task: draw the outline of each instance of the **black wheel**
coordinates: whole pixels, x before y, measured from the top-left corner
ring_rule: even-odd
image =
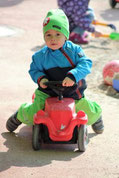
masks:
[[[113,9],[116,5],[118,3],[114,0],[109,0],[110,5]]]
[[[41,126],[36,124],[36,125],[33,126],[32,137],[32,146],[34,150],[40,150],[42,141],[41,132]]]
[[[85,125],[81,125],[78,129],[78,147],[79,151],[84,152],[86,149],[86,147],[88,143],[88,135],[87,126]]]

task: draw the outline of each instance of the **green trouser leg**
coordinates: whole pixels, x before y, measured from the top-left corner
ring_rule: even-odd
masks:
[[[88,121],[87,125],[91,125],[93,124],[98,120],[102,113],[102,110],[99,105],[95,102],[93,102],[84,97],[85,98],[79,99],[81,100],[77,100],[75,101],[76,107],[76,112],[78,112],[80,110],[84,111],[87,115],[88,117]]]
[[[50,96],[42,92],[37,89],[36,88],[35,94],[35,98],[33,103],[28,103],[22,104],[18,111],[17,118],[20,121],[25,124],[29,125],[33,125],[33,117],[36,112],[42,109],[44,109],[45,104],[45,100]]]
[[[17,118],[19,120],[23,123],[29,125],[33,125],[33,117],[36,112],[42,109],[44,109],[45,104],[45,100],[50,96],[42,92],[37,89],[36,88],[35,94],[35,98],[33,103],[28,103],[22,104],[18,111]],[[81,98],[83,99],[77,100],[75,101],[76,107],[76,112],[80,111],[78,110],[82,110],[86,113],[88,117],[88,125],[91,125],[96,122],[99,118],[102,112],[102,111],[99,105],[94,102],[91,101],[85,98]]]

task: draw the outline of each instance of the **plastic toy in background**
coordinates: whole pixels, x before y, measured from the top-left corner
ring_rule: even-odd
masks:
[[[46,99],[45,105],[45,109],[43,110],[38,111],[34,116],[34,121],[32,139],[32,145],[34,150],[40,150],[42,145],[42,143],[51,143],[49,144],[55,143],[59,143],[78,144],[78,147],[79,151],[83,152],[86,150],[86,146],[88,142],[88,135],[87,128],[86,124],[88,120],[87,116],[83,111],[79,111],[77,114],[75,111],[75,101],[71,98],[63,98],[62,92],[66,90],[66,87],[63,87],[61,81],[50,81],[44,83],[49,87],[56,93],[58,97],[50,97]]]
[[[92,23],[92,24],[97,25],[99,25],[109,27],[115,31],[116,31],[116,26],[113,24],[109,24],[97,21],[98,20],[94,20]]]
[[[118,92],[119,92],[119,73],[116,73],[113,78],[112,83],[113,88]]]
[[[113,40],[119,40],[119,33],[115,32],[113,32],[109,34],[104,34],[100,35],[100,37],[109,38]],[[116,26],[112,24],[103,23],[95,20],[92,22],[92,24],[97,25],[106,26],[104,27],[109,27],[115,31],[116,31]],[[95,37],[93,33],[92,32],[92,36],[94,36]]]
[[[103,77],[104,83],[108,85],[112,85],[112,81],[115,75],[119,73],[119,60],[114,60],[110,61],[104,66],[103,71]]]
[[[113,32],[109,34],[103,34],[99,37],[109,38],[113,40],[119,40],[119,33]]]
[[[113,32],[109,34],[103,34],[99,36],[105,38],[110,38],[112,40],[119,40],[119,33]],[[95,36],[92,32],[92,36],[95,37]]]
[[[110,6],[113,8],[115,8],[116,4],[119,3],[119,0],[109,0]]]

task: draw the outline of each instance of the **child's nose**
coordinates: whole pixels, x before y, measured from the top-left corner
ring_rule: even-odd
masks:
[[[52,36],[51,39],[52,41],[56,39],[55,36]]]

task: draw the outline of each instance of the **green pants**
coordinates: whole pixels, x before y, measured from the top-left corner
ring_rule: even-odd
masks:
[[[44,109],[45,104],[45,100],[50,96],[42,92],[37,89],[36,88],[35,94],[35,98],[33,103],[28,103],[22,104],[18,111],[17,118],[19,120],[23,123],[29,125],[33,125],[33,117],[36,112],[42,109]],[[76,112],[79,112],[77,111],[82,110],[87,114],[88,118],[88,125],[92,125],[94,123],[98,120],[100,116],[102,111],[99,105],[94,102],[91,101],[85,98],[81,98],[83,99],[77,100],[75,102]]]

